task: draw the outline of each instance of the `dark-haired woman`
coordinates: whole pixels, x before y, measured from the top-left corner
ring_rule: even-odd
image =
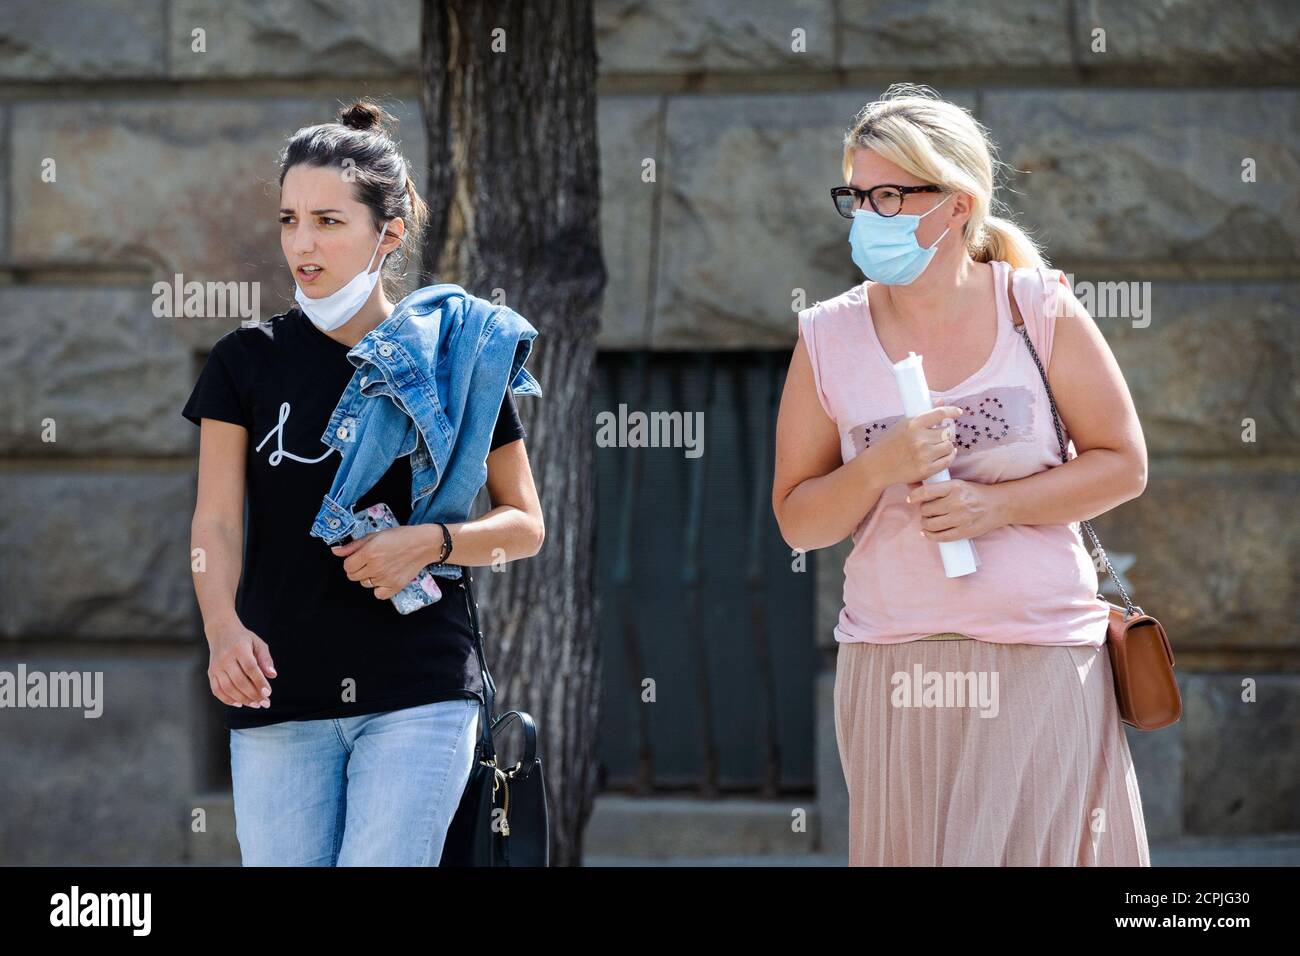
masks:
[[[342,111],[339,121],[297,130],[281,157],[279,214],[282,252],[296,282],[298,306],[261,325],[232,330],[215,343],[183,414],[201,427],[198,489],[191,544],[206,555],[205,569],[192,575],[210,650],[208,673],[212,693],[226,705],[237,835],[244,865],[438,865],[445,836],[471,769],[482,692],[462,581],[442,578],[442,599],[412,614],[398,614],[389,599],[432,561],[478,566],[534,555],[543,543],[543,520],[510,388],[506,389],[486,465],[491,509],[478,518],[447,525],[453,544],[449,555],[439,525],[410,525],[411,458],[400,457],[355,507],[385,502],[402,524],[332,548],[307,534],[340,460],[319,438],[354,371],[346,352],[394,311],[382,280],[386,256],[413,248],[427,214],[380,108],[364,100]],[[243,530],[245,494],[248,500],[247,540]]]

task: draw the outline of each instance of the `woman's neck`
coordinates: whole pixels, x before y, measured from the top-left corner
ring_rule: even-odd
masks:
[[[901,327],[916,331],[949,325],[969,313],[969,303],[978,296],[983,279],[980,270],[987,270],[987,264],[975,263],[963,249],[962,256],[955,268],[944,269],[937,256],[918,282],[905,286],[885,286],[883,296],[888,308]]]
[[[395,304],[389,300],[384,293],[382,283],[377,283],[368,300],[352,318],[337,329],[325,334],[350,348],[354,346],[367,334],[389,317],[395,308]]]

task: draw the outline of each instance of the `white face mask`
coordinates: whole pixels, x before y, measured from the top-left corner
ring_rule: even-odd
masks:
[[[369,267],[383,240],[388,222],[387,220],[365,269],[336,291],[326,296],[314,299],[307,296],[295,278],[295,299],[302,310],[315,325],[324,332],[332,331],[345,323],[359,311],[371,295],[382,271],[383,260],[387,254],[380,258],[379,268],[371,272]]]

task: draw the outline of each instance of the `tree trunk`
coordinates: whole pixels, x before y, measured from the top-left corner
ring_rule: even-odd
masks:
[[[527,709],[537,720],[547,782],[553,864],[580,865],[582,835],[594,796],[600,667],[595,586],[595,507],[591,399],[600,304],[606,277],[599,239],[599,175],[596,130],[596,58],[591,0],[555,0],[545,3],[492,0],[424,0],[422,41],[423,107],[427,137],[429,226],[425,243],[421,284],[445,280],[515,309],[540,331],[529,366],[542,384],[544,397],[520,399],[530,457],[545,516],[546,541],[537,558],[510,563],[502,574],[481,569],[475,581],[488,659],[498,686],[498,710]]]

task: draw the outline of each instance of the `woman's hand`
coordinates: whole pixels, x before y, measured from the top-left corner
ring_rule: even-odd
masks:
[[[346,542],[330,547],[334,554],[344,558],[343,567],[348,578],[372,589],[374,598],[388,600],[416,578],[421,569],[436,558],[428,553],[428,527],[403,525],[373,532],[355,541]]]
[[[277,676],[267,643],[245,627],[236,619],[207,631],[210,653],[210,662],[207,672],[212,693],[225,704],[235,706],[269,707],[270,688],[268,679]]]
[[[880,443],[891,464],[889,471],[890,483],[916,483],[947,468],[955,458],[957,449],[953,439],[956,425],[940,428],[935,426],[948,419],[953,419],[965,412],[960,406],[940,405],[932,409],[899,421],[885,431]]]
[[[997,486],[958,479],[929,484],[911,483],[907,500],[920,508],[922,532],[928,540],[951,541],[977,537],[1008,523],[1002,505],[1003,499]]]

